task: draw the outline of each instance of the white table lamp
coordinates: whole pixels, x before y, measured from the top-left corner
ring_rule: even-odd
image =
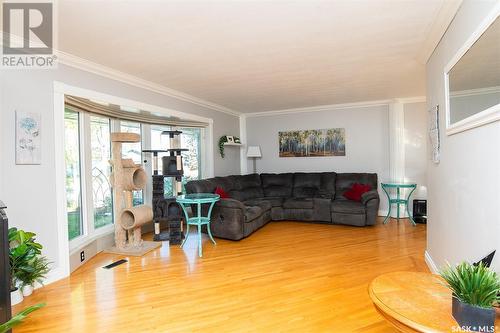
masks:
[[[256,173],[256,159],[262,157],[260,146],[249,146],[247,152],[247,158],[252,158],[253,160],[253,173]]]

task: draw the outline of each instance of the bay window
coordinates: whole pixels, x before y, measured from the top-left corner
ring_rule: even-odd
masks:
[[[161,125],[125,120],[107,116],[103,114],[89,112],[67,105],[64,118],[65,130],[66,203],[68,232],[71,248],[75,248],[89,239],[104,233],[112,231],[114,219],[113,212],[113,192],[109,179],[111,172],[111,166],[108,162],[111,158],[111,148],[110,133],[117,131],[135,133],[141,135],[141,141],[136,143],[123,143],[122,148],[123,158],[130,158],[137,164],[142,164],[148,174],[152,174],[151,163],[143,163],[145,159],[151,159],[150,155],[143,155],[142,149],[160,149],[165,150],[171,148],[169,137],[161,134],[165,130],[179,130],[183,132],[176,140],[175,144],[184,148],[189,148],[189,152],[183,152],[184,175],[183,182],[201,178],[201,151],[204,129],[200,128],[180,127]],[[134,191],[133,205],[143,204],[147,199],[151,205],[151,196],[144,196],[143,191]],[[172,179],[166,176],[165,181],[165,196],[173,196]],[[151,178],[144,193],[152,193]],[[161,171],[161,156],[158,163]]]

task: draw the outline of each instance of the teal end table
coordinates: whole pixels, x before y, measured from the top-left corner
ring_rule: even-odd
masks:
[[[179,196],[175,199],[181,206],[185,216],[187,226],[185,238],[180,246],[182,248],[188,238],[190,226],[193,225],[198,227],[198,251],[199,257],[202,257],[202,240],[201,229],[202,225],[206,225],[209,237],[214,244],[216,243],[212,236],[210,228],[210,218],[213,207],[216,202],[220,200],[220,196],[218,194],[206,193],[194,193]],[[187,206],[191,205],[197,205],[197,216],[189,217],[187,210]],[[207,217],[202,216],[202,209],[201,211],[202,204],[210,204]]]
[[[400,216],[400,205],[404,205],[409,219],[413,226],[417,226],[411,215],[409,211],[409,206],[410,198],[412,194],[415,190],[418,184],[414,183],[381,183],[381,186],[386,195],[388,199],[389,208],[388,209],[388,213],[383,222],[385,224],[386,224],[391,215],[391,208],[393,204],[397,204],[397,219],[399,222]],[[410,189],[406,199],[401,198],[401,189]],[[396,189],[396,198],[392,198],[388,191],[391,189]]]

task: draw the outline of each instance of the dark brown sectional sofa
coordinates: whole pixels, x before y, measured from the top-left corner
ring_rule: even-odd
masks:
[[[187,182],[186,187],[186,193],[214,193],[216,187],[220,187],[229,195],[231,199],[221,199],[213,209],[211,219],[211,231],[214,236],[234,240],[239,240],[249,235],[270,221],[275,220],[289,220],[306,221],[357,226],[369,226],[375,223],[379,207],[379,196],[377,190],[377,174],[369,173],[345,173],[324,172],[320,173],[292,173],[270,174],[271,173],[228,176]],[[361,202],[347,200],[343,195],[355,183],[369,184],[373,190],[363,194]]]

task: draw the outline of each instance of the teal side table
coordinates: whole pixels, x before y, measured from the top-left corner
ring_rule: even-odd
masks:
[[[183,247],[183,246],[188,238],[190,226],[193,225],[198,227],[198,251],[199,257],[202,257],[202,240],[201,229],[202,225],[206,225],[209,237],[211,241],[216,245],[216,243],[212,236],[210,228],[210,218],[213,207],[216,202],[220,200],[220,196],[218,194],[206,193],[194,193],[179,196],[175,199],[180,205],[184,213],[187,225],[185,238],[180,246]],[[187,210],[187,206],[194,204],[197,206],[197,216],[189,217]],[[209,204],[208,216],[202,216],[202,209],[201,211],[202,204]]]
[[[409,219],[413,226],[417,225],[416,224],[409,212],[409,206],[410,198],[412,194],[415,190],[418,184],[415,183],[381,183],[381,186],[387,197],[389,206],[388,213],[383,222],[385,225],[391,214],[391,208],[393,204],[397,204],[397,219],[400,220],[400,205],[404,205]],[[401,189],[411,189],[406,198],[407,199],[401,198]],[[396,189],[396,198],[391,198],[389,191],[391,189]]]

